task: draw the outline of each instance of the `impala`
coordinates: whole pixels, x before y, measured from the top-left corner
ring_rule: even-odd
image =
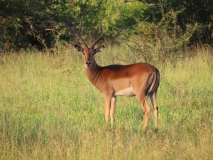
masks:
[[[105,101],[105,119],[106,123],[108,122],[110,117],[111,122],[111,126],[113,126],[116,101],[116,96],[136,96],[145,113],[144,123],[143,130],[146,131],[148,125],[148,121],[150,116],[151,110],[146,100],[146,96],[149,96],[152,104],[154,108],[154,116],[155,120],[154,121],[156,131],[158,127],[158,107],[156,101],[156,95],[160,80],[160,74],[158,69],[150,64],[146,63],[138,63],[126,65],[117,65],[117,64],[105,66],[99,66],[96,62],[94,55],[99,52],[101,52],[104,48],[104,46],[100,46],[96,48],[95,47],[98,41],[100,41],[104,36],[101,25],[100,28],[101,36],[95,40],[91,47],[89,47],[84,40],[80,35],[81,29],[81,24],[79,30],[76,35],[82,43],[84,47],[78,45],[74,45],[78,52],[82,52],[84,56],[84,66],[87,77],[92,84],[104,95]]]

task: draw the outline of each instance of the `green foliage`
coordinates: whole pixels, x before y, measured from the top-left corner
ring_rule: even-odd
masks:
[[[213,5],[212,1],[205,0],[201,0],[194,2],[191,1],[189,2],[185,0],[183,1],[177,1],[165,0],[160,2],[156,2],[155,0],[154,1],[150,1],[149,3],[153,3],[155,4],[150,7],[149,6],[148,12],[152,12],[152,16],[150,16],[150,21],[154,21],[157,25],[160,21],[168,24],[163,27],[169,32],[175,30],[174,34],[176,38],[188,32],[191,34],[187,36],[187,42],[190,42],[191,44],[195,43],[204,44],[212,44],[212,34],[211,36],[212,30],[212,25],[213,21],[212,17],[213,13],[210,11],[213,9]],[[201,27],[196,27],[192,30],[191,31],[191,26],[199,26]],[[169,34],[171,36],[170,32]],[[183,43],[185,42],[184,40]]]
[[[1,21],[0,25],[1,29],[5,31],[1,36],[2,41],[1,45],[9,45],[9,49],[11,47],[18,49],[21,48],[26,48],[31,46],[35,46],[39,49],[47,48],[53,47],[58,36],[62,36],[65,34],[64,25],[69,25],[68,24],[72,26],[73,12],[67,12],[69,8],[74,8],[73,4],[69,2],[69,4],[64,1],[57,1],[57,0],[49,2],[45,1],[25,1],[21,0],[17,1],[10,0],[8,1],[1,1]],[[65,13],[60,11],[65,10]]]
[[[211,1],[205,0],[200,0],[195,2],[166,0],[160,1],[153,0],[149,1],[143,1],[125,0],[124,3],[119,0],[114,1],[112,0],[90,0],[86,1],[78,0],[53,0],[49,1],[43,0],[34,0],[36,1],[24,0],[2,0],[0,3],[0,28],[2,32],[0,35],[0,46],[1,52],[8,52],[12,49],[19,50],[19,49],[36,48],[40,50],[51,48],[52,50],[56,49],[58,45],[67,43],[76,43],[75,37],[75,33],[82,20],[83,28],[82,34],[89,43],[95,39],[99,33],[99,23],[102,23],[106,39],[110,40],[113,45],[115,42],[122,43],[128,43],[134,49],[148,52],[146,58],[151,59],[147,56],[154,51],[163,54],[160,56],[165,57],[168,53],[173,52],[182,51],[185,46],[193,45],[212,44],[212,25],[213,23],[212,16],[213,5]]]
[[[86,23],[85,26],[91,27],[86,24],[93,24],[99,22],[95,17],[100,14],[99,12],[102,8],[102,2],[97,3],[91,3],[87,1],[84,2],[80,1],[61,1],[57,0],[49,1],[22,1],[24,0],[15,1],[9,0],[11,1],[2,1],[0,5],[2,13],[0,13],[1,17],[0,27],[4,31],[1,35],[1,48],[5,49],[16,48],[16,49],[32,47],[34,46],[39,49],[43,49],[55,47],[56,42],[60,40],[64,40],[69,42],[73,38],[73,34],[76,30],[76,26],[80,23],[80,19]]]
[[[212,14],[208,9],[213,7],[210,1],[207,2],[205,1],[193,3],[193,2],[188,3],[185,1],[170,1],[166,0],[162,1],[143,1],[144,4],[146,4],[146,8],[143,13],[144,20],[139,20],[137,25],[133,34],[131,34],[131,40],[126,41],[125,37],[123,42],[127,42],[129,46],[130,46],[134,53],[141,53],[146,61],[153,61],[157,56],[157,60],[164,61],[167,56],[168,57],[180,58],[185,56],[185,53],[189,46],[201,46],[204,44],[212,44],[212,27],[210,27],[212,23]],[[199,12],[203,12],[201,17]],[[197,7],[201,4],[202,8]]]

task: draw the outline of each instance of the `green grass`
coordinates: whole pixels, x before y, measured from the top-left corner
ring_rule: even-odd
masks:
[[[118,97],[116,109],[115,122],[115,126],[114,130],[105,127],[104,116],[104,99],[102,94],[88,81],[84,72],[82,55],[74,50],[74,48],[63,49],[59,55],[51,56],[47,54],[37,53],[30,54],[26,53],[5,56],[0,58],[0,159],[85,159],[92,160],[112,159],[116,160],[121,159],[147,159],[151,160],[180,159],[212,159],[213,136],[213,54],[208,50],[201,49],[194,52],[194,56],[181,59],[175,59],[176,63],[171,63],[169,59],[162,63],[158,61],[152,63],[161,71],[161,81],[157,97],[159,108],[159,133],[154,133],[153,114],[150,118],[148,132],[145,137],[142,131],[143,119],[143,111],[136,98],[122,97]],[[115,63],[125,64],[135,62],[143,61],[143,57],[135,59],[133,53],[129,50],[125,48],[116,46],[112,47],[108,46],[105,51],[96,55],[99,64],[104,65]]]

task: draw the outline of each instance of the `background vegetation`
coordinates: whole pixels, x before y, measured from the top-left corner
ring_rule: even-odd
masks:
[[[97,35],[97,29],[101,21],[104,29],[106,39],[110,39],[110,42],[128,43],[129,46],[142,52],[151,53],[157,48],[164,58],[169,53],[180,51],[183,52],[184,48],[189,45],[200,46],[204,44],[208,44],[212,45],[213,17],[213,2],[209,0],[199,0],[195,2],[186,0],[177,1],[175,0],[145,0],[141,1],[127,0],[122,1],[120,0],[86,0],[53,0],[49,1],[43,0],[0,0],[0,44],[1,52],[8,52],[12,49],[15,50],[31,48],[36,48],[40,50],[45,50],[49,48],[55,52],[57,51],[57,44],[67,44],[64,42],[75,43],[75,38],[74,34],[80,22],[83,21],[83,34],[91,40]]]

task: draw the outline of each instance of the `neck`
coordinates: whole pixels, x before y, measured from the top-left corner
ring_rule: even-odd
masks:
[[[91,67],[89,68],[85,68],[86,74],[91,83],[92,83],[95,87],[98,80],[99,76],[101,72],[101,68],[96,62],[94,58],[94,61]]]

